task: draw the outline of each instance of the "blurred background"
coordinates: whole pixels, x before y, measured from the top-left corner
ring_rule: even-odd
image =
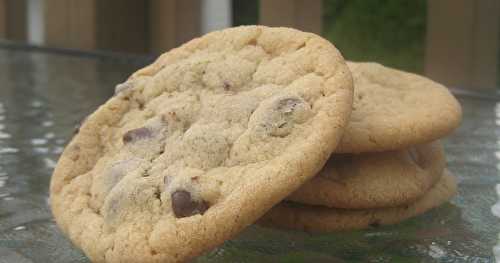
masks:
[[[470,89],[493,89],[499,86],[499,26],[500,0],[418,0],[410,1],[388,0],[238,0],[109,0],[105,1],[89,0],[0,0],[0,39],[26,43],[33,45],[84,50],[102,50],[140,54],[158,54],[209,31],[232,26],[248,24],[260,24],[276,26],[289,26],[323,35],[337,46],[347,59],[359,61],[377,61],[386,65],[426,75],[451,87]]]

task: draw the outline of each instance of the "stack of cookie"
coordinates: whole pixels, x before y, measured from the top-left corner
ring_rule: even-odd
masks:
[[[255,222],[282,227],[327,231],[390,223],[418,214],[447,200],[455,191],[455,182],[444,170],[445,163],[442,149],[437,140],[457,126],[460,119],[460,106],[445,88],[422,77],[385,68],[376,64],[346,63],[337,49],[328,41],[316,35],[288,28],[273,28],[261,26],[245,26],[214,32],[193,40],[160,56],[154,63],[136,72],[125,82],[116,87],[116,94],[87,118],[62,154],[52,177],[50,191],[51,207],[58,226],[93,262],[184,262],[224,242]]]
[[[445,87],[421,76],[388,68],[376,63],[348,63],[355,85],[353,109],[350,121],[340,145],[317,176],[305,184],[263,217],[260,222],[265,225],[310,231],[333,231],[364,228],[397,223],[403,220],[423,213],[448,201],[458,191],[454,177],[445,168],[446,162],[443,150],[438,140],[450,133],[461,123],[461,107]]]

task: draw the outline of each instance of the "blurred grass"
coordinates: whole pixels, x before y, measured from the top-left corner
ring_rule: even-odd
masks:
[[[361,61],[376,61],[389,66],[419,73],[423,72],[426,22],[426,0],[407,1],[391,0],[324,0],[324,36],[335,44],[345,57],[350,60]]]
[[[426,20],[426,0],[403,1],[393,0],[323,0],[323,13],[323,36],[332,41],[347,59],[358,61],[376,61],[389,66],[413,72],[422,73],[423,69]],[[233,0],[233,25],[258,24],[258,1]]]
[[[233,22],[233,26],[245,25],[249,25],[258,24],[259,0],[233,0],[232,4]]]

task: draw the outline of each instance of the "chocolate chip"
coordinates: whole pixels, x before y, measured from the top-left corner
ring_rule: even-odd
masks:
[[[79,126],[78,124],[74,126],[74,129],[73,134],[75,135],[79,133],[80,125]]]
[[[224,82],[223,87],[225,91],[229,91],[231,87],[231,86],[228,82]]]
[[[294,111],[296,106],[302,102],[300,99],[296,98],[285,98],[287,99],[280,100],[277,107],[277,110],[283,113],[288,114],[286,113],[291,113]]]
[[[280,124],[279,123],[278,128],[282,128],[286,126],[285,125],[288,123],[284,122]]]
[[[207,201],[196,201],[192,199],[191,195],[188,191],[182,190],[177,190],[171,194],[172,210],[173,208],[174,213],[177,218],[187,217],[198,214],[203,214],[209,207]]]
[[[159,199],[161,202],[161,191],[158,189],[156,189],[156,191],[154,193],[155,198]]]
[[[145,127],[141,127],[141,128],[134,129],[127,132],[123,135],[123,142],[126,143],[134,142],[135,141],[150,137],[152,136],[152,131],[149,129]]]
[[[309,107],[303,100],[298,97],[286,97],[276,101],[270,113],[267,118],[269,120],[262,125],[268,130],[268,135],[282,137],[287,136],[291,132],[292,128],[295,123],[300,123],[304,120],[304,116],[306,116],[308,111],[310,111]]]
[[[144,104],[144,103],[138,101],[138,106],[139,110],[144,110],[145,105]]]
[[[85,116],[79,123],[74,126],[74,130],[73,134],[75,135],[79,133],[80,127],[84,124],[88,117],[89,116]]]

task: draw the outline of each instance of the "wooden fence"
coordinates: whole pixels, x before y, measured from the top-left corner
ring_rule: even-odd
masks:
[[[228,0],[148,0],[144,1],[130,0],[0,0],[0,38],[41,43],[49,46],[80,49],[101,49],[139,53],[149,52],[158,53],[167,50],[203,33],[203,11],[207,2]],[[498,62],[500,0],[429,0],[428,5],[425,62],[425,75],[451,86],[476,89],[494,89],[497,85]],[[259,24],[275,26],[288,26],[320,34],[322,30],[322,0],[260,0],[259,17]],[[43,1],[43,9],[38,21],[33,21],[32,9],[33,1]],[[41,33],[34,37],[30,29],[34,26],[40,28]]]

